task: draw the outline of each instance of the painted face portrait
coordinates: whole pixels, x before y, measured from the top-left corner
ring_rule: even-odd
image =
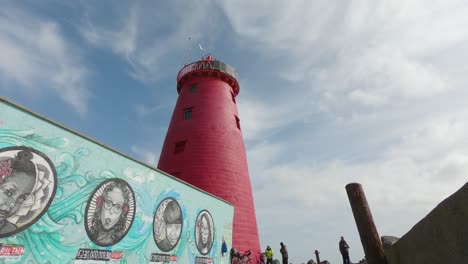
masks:
[[[124,190],[116,186],[105,194],[104,198],[103,207],[101,211],[101,218],[100,216],[101,223],[105,230],[109,230],[117,224],[122,217],[122,213],[125,206],[126,206],[126,202],[124,194]]]
[[[27,228],[39,219],[47,209],[54,197],[56,189],[56,174],[55,169],[51,161],[42,153],[31,148],[23,147],[9,147],[0,149],[0,237],[6,237],[21,231]]]
[[[195,236],[197,248],[200,253],[204,255],[208,254],[211,250],[214,240],[214,225],[213,220],[209,212],[203,209],[198,216],[196,221]]]
[[[30,198],[35,182],[35,175],[19,171],[12,172],[8,177],[6,177],[0,186],[0,220],[5,220],[11,216],[18,211],[18,210],[25,201]],[[4,166],[8,166],[8,161],[3,163]]]
[[[167,198],[161,202],[158,206],[154,217],[153,226],[153,234],[155,242],[158,248],[163,251],[167,252],[175,248],[180,238],[182,231],[183,222],[182,213],[180,206],[176,200],[172,198]]]
[[[119,242],[127,234],[135,215],[135,200],[133,191],[126,181],[119,179],[111,179],[106,181],[96,188],[88,203],[86,211],[86,217],[85,225],[88,236],[95,244],[102,246],[110,246]]]
[[[210,232],[209,228],[209,224],[206,216],[202,216],[200,224],[200,228],[201,240],[204,245],[206,245],[208,242]]]

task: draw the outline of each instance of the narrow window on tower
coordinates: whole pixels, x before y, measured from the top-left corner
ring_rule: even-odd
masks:
[[[240,120],[236,115],[235,117],[236,125],[239,130],[240,130]]]
[[[175,143],[174,153],[176,154],[184,152],[185,147],[186,143],[186,140],[182,141],[179,141]]]
[[[189,86],[190,94],[194,94],[196,91],[198,87],[198,85],[197,84],[193,84]]]
[[[233,92],[231,92],[231,93],[232,100],[235,104],[236,102],[235,96]]]
[[[185,109],[184,112],[184,119],[186,120],[188,120],[192,119],[192,108],[188,108],[190,109]]]

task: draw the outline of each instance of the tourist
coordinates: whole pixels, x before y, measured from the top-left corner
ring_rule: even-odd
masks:
[[[221,246],[222,257],[224,257],[227,252],[227,245],[223,237],[222,248]]]
[[[280,247],[280,252],[282,256],[282,263],[284,264],[288,264],[288,253],[286,245],[282,242],[280,243],[281,249]]]
[[[342,235],[339,244],[339,249],[343,259],[343,264],[351,264],[349,256],[349,251],[348,253],[349,246],[345,240],[344,239]]]
[[[269,247],[271,246],[267,246],[265,253],[267,260],[266,264],[267,263],[268,264],[272,264],[273,262],[273,254],[274,256],[273,250]]]

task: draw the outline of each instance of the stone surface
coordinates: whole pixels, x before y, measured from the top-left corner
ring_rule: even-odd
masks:
[[[386,253],[389,264],[424,264],[428,263],[435,264],[442,263],[459,264],[468,263],[468,182],[462,188],[442,202],[391,247]]]
[[[382,236],[381,239],[384,250],[385,251],[387,251],[392,245],[396,243],[399,239],[398,237],[390,236]]]

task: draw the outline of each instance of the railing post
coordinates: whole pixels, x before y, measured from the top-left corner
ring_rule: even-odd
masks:
[[[317,260],[317,264],[320,264],[321,261],[320,260],[319,253],[321,253],[317,250],[315,250],[316,260]]]
[[[360,183],[351,183],[346,185],[346,189],[359,234],[366,258],[369,264],[387,264],[383,249],[370,209],[364,192]]]

